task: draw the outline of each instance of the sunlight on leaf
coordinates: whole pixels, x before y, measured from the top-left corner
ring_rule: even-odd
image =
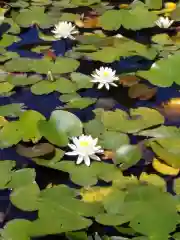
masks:
[[[180,169],[176,168],[173,168],[161,162],[156,158],[154,158],[152,164],[153,168],[158,172],[164,175],[170,175],[175,176],[179,174],[180,170]]]

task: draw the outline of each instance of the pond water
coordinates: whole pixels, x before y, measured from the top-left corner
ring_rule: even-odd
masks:
[[[179,200],[180,188],[179,172],[180,168],[180,67],[180,37],[179,33],[180,13],[180,1],[169,2],[158,0],[134,1],[66,0],[15,0],[10,1],[0,1],[0,18],[0,36],[0,161],[0,240],[60,239],[85,240],[91,237],[97,240],[103,239],[166,240],[171,239],[180,240],[179,221],[180,204]]]

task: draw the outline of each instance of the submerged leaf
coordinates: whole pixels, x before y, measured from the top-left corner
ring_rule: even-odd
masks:
[[[148,100],[152,98],[156,93],[157,92],[157,88],[153,88],[149,87],[145,84],[139,84],[141,83],[137,84],[136,84],[130,87],[128,93],[129,97],[134,98],[139,98],[141,100]]]
[[[17,145],[16,150],[17,153],[22,156],[28,157],[30,158],[43,156],[47,154],[51,153],[55,150],[54,146],[48,143],[42,143],[38,144],[34,145],[36,146],[30,147],[26,147],[20,144]]]

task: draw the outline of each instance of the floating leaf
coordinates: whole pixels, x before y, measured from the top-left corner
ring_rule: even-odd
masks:
[[[38,7],[34,6],[36,7],[32,7],[29,9],[25,9],[21,10],[19,14],[16,18],[16,22],[22,27],[28,27],[33,25],[36,24],[42,28],[48,28],[53,25],[55,21],[48,16],[48,14],[45,14],[44,11],[45,10],[44,7]]]
[[[57,166],[53,166],[57,169],[64,171],[69,172],[71,180],[75,183],[81,186],[85,186],[85,187],[89,186],[94,185],[97,183],[98,179],[101,179],[107,182],[111,181],[114,179],[116,179],[122,175],[122,174],[119,168],[118,170],[113,164],[108,164],[101,162],[102,163],[97,162],[93,162],[89,167],[82,165],[78,166],[78,168],[75,167],[75,163],[71,161],[61,161]]]
[[[58,162],[61,161],[61,160],[64,155],[64,151],[59,149],[55,149],[55,152],[53,156],[51,156],[53,157],[49,159],[41,157],[40,158],[36,157],[37,158],[32,158],[33,161],[37,164],[42,165],[40,166],[45,166],[51,168],[58,169],[57,166],[58,166]]]
[[[87,189],[89,190],[83,189],[80,191],[80,195],[82,199],[82,201],[91,203],[94,202],[102,202],[104,198],[108,196],[110,194],[112,194],[113,190],[111,187],[93,187],[89,188]]]
[[[3,148],[7,148],[12,146],[18,143],[22,138],[22,130],[20,129],[20,125],[18,121],[13,121],[15,122],[9,122],[6,124],[4,126],[1,130],[0,128],[0,147]]]
[[[116,164],[120,164],[121,162],[121,169],[125,170],[126,169],[136,164],[141,158],[141,152],[138,146],[134,145],[123,145],[118,149],[117,149],[115,157],[115,162]]]
[[[40,120],[45,120],[45,117],[41,114],[40,113],[33,110],[27,110],[29,111],[25,111],[20,117],[19,123],[21,127],[21,131],[23,132],[23,140],[26,141],[32,140],[33,142],[37,142],[41,137],[41,135],[38,129],[38,127],[37,125]],[[28,123],[30,122],[31,124]]]
[[[108,214],[104,213],[106,214],[101,214],[96,217],[96,221],[100,223],[101,224],[111,226],[115,226],[123,224],[127,222],[128,222],[129,219],[128,218],[123,216],[124,215]]]
[[[15,117],[21,115],[24,110],[23,111],[23,106],[25,105],[17,103],[12,103],[14,104],[3,105],[5,106],[0,106],[0,115],[3,116],[13,116]]]
[[[2,127],[8,122],[4,117],[0,116],[0,129]]]
[[[157,34],[153,36],[152,37],[152,41],[156,43],[164,46],[165,45],[172,45],[173,43],[172,39],[170,38],[168,34],[162,33],[164,34]]]
[[[158,172],[164,175],[170,175],[175,176],[179,174],[180,170],[180,169],[176,168],[173,168],[161,162],[156,158],[154,158],[152,164],[153,168]]]
[[[36,83],[42,80],[41,76],[35,75],[34,75],[27,77],[27,75],[25,74],[21,74],[23,75],[10,75],[6,78],[6,82],[7,81],[11,84],[15,85],[16,86],[22,86],[31,85]]]
[[[180,193],[180,178],[176,178],[178,179],[175,179],[174,184],[174,189],[176,194],[179,195]]]
[[[118,10],[122,12],[122,17],[123,21],[122,24],[124,28],[136,30],[144,28],[149,28],[154,26],[155,24],[155,22],[158,18],[156,14],[147,10],[147,8],[141,4],[137,4],[135,7],[127,12],[126,10]]]
[[[39,95],[48,94],[54,91],[55,91],[56,87],[54,82],[50,82],[46,80],[45,80],[38,82],[34,84],[31,88],[31,92],[36,95]]]
[[[11,91],[14,87],[15,86],[7,82],[3,82],[1,83],[0,84],[0,94],[5,93],[7,93]]]
[[[116,48],[110,47],[105,47],[100,50],[96,52],[91,53],[87,53],[86,56],[92,59],[92,60],[104,62],[105,63],[109,63],[113,62],[117,60],[119,60],[120,56],[120,55]]]
[[[120,83],[124,86],[133,86],[133,85],[138,83],[140,80],[139,78],[134,75],[127,75],[123,76],[120,76]]]
[[[125,198],[125,204],[123,208],[123,211],[125,214],[130,216],[131,220],[130,226],[138,232],[148,236],[154,236],[158,239],[168,239],[169,233],[175,230],[178,219],[178,215],[176,211],[176,202],[174,198],[168,193],[163,192],[156,187],[151,185],[147,186],[136,187],[132,188]],[[143,217],[146,216],[146,218]]]
[[[64,131],[63,129],[59,128],[56,127],[58,126],[51,121],[40,121],[38,124],[38,128],[42,136],[43,136],[50,142],[58,146],[66,146],[68,143],[68,139],[67,135]]]
[[[129,118],[128,114],[125,112],[121,110],[111,111],[102,112],[101,115],[101,120],[105,127],[109,130],[114,131],[118,131],[128,133],[134,133],[139,131],[143,129],[158,125],[164,123],[164,117],[157,111],[153,109],[142,107],[135,109],[130,109],[130,114],[131,118]]]
[[[19,239],[26,240],[30,240],[30,230],[31,221],[23,219],[14,219],[10,221],[5,225],[5,227],[1,233],[2,236],[4,240],[12,239],[13,240],[21,240]]]
[[[83,109],[89,106],[90,105],[94,104],[96,102],[96,98],[84,98],[78,97],[80,98],[75,98],[71,100],[65,105],[64,104],[64,108],[72,108]]]
[[[178,146],[179,140],[175,138],[176,139],[170,138],[160,139],[156,142],[152,141],[153,142],[149,142],[149,144],[157,156],[171,167],[179,169],[180,167],[179,153],[177,152],[179,151]]]
[[[91,88],[93,85],[92,81],[91,83],[92,78],[84,74],[76,72],[72,72],[70,76],[71,76],[71,80],[76,83],[77,87],[79,88],[77,89],[87,88]]]
[[[128,92],[129,97],[134,98],[139,98],[141,100],[148,100],[152,98],[156,93],[157,92],[157,88],[153,88],[149,87],[145,84],[142,84],[138,83],[140,84],[136,84],[132,86],[131,86]]]
[[[160,138],[170,138],[174,137],[175,138],[179,138],[180,136],[180,129],[176,127],[172,126],[161,126],[159,127],[158,127],[154,129],[146,130],[142,131],[136,135],[151,137]]]
[[[118,30],[120,27],[122,23],[122,16],[120,11],[118,10],[109,10],[107,11],[101,16],[99,20],[100,21],[100,25],[104,28],[102,29],[109,30]]]
[[[62,74],[67,73],[73,72],[74,71],[78,68],[80,64],[79,61],[76,60],[71,58],[63,57],[57,57],[54,65],[52,69],[52,73]]]
[[[180,84],[179,77],[180,72],[179,67],[179,62],[180,58],[179,54],[174,54],[174,55],[169,57],[166,59],[162,59],[156,62],[154,66],[152,66],[150,70],[146,71],[139,71],[138,70],[137,75],[146,79],[152,83],[153,84],[162,87],[168,87],[172,85],[173,83],[174,82],[178,84]]]
[[[73,114],[69,112],[61,110],[56,110],[52,112],[49,122],[50,122],[50,124],[54,125],[57,130],[58,131],[66,133],[69,137],[78,136],[82,134],[82,124],[80,120]]]
[[[30,147],[26,147],[20,144],[17,145],[16,150],[17,153],[22,156],[28,157],[30,158],[43,156],[47,154],[51,153],[55,150],[54,146],[48,143],[42,143],[38,144],[34,145],[36,146]]]
[[[34,72],[36,73],[47,74],[49,70],[50,71],[55,74],[60,74],[72,72],[76,70],[79,66],[79,61],[77,61],[77,60],[65,57],[57,57],[55,63],[54,63],[49,59],[46,58],[42,59],[35,59],[33,60],[29,58],[19,58],[13,59],[4,64],[6,70],[8,71],[21,72]]]
[[[10,196],[10,199],[13,204],[14,205],[19,208],[25,211],[32,211],[37,210],[38,206],[38,196],[40,192],[40,190],[38,186],[34,181],[33,183],[25,186],[19,187],[15,189],[14,189]],[[22,197],[23,195],[23,199]]]
[[[54,82],[55,88],[55,90],[61,93],[74,93],[77,89],[77,88],[76,84],[65,78],[61,78],[59,79]]]
[[[26,186],[33,183],[35,180],[35,175],[36,177],[35,171],[34,169],[26,168],[24,169],[22,169],[12,172],[11,180],[8,185],[9,188],[17,188]]]
[[[8,183],[11,179],[12,170],[15,166],[15,162],[11,160],[3,160],[5,161],[0,161],[0,189],[4,189],[7,188]]]
[[[60,99],[60,101],[64,102],[68,102],[73,99],[80,98],[81,98],[79,94],[75,92],[76,93],[65,94],[61,95],[59,99]]]
[[[88,6],[92,5],[96,3],[99,3],[101,1],[99,0],[71,0],[72,4],[79,6]]]
[[[139,181],[140,180],[143,184],[144,182],[146,183],[154,185],[158,187],[159,187],[165,191],[166,191],[166,184],[164,180],[164,179],[159,176],[155,174],[148,174],[144,172],[140,175]]]
[[[2,40],[0,40],[1,47],[7,47],[15,42],[19,41],[21,39],[19,37],[7,34],[5,34],[2,36]]]
[[[162,8],[162,2],[164,1],[160,0],[146,0],[145,2],[148,7],[148,8],[153,9],[158,9]]]
[[[119,148],[122,145],[127,144],[129,143],[129,139],[127,135],[125,134],[111,131],[108,131],[104,132],[100,139],[100,145],[105,149],[115,150]]]

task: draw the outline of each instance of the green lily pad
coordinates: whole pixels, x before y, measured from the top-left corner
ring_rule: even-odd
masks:
[[[4,189],[7,188],[8,184],[8,183],[11,179],[12,174],[12,170],[15,166],[15,161],[9,160],[3,160],[5,161],[1,161],[0,164],[0,189]]]
[[[23,219],[14,219],[10,221],[5,225],[5,227],[1,233],[2,236],[4,240],[12,239],[13,240],[21,240],[19,239],[26,240],[30,240],[30,233],[29,229],[31,224],[31,221]]]
[[[61,93],[74,93],[77,89],[77,88],[76,84],[69,80],[65,78],[61,78],[59,79],[54,82],[55,88],[55,90]]]
[[[12,172],[11,180],[8,185],[8,188],[16,188],[23,187],[32,183],[35,181],[35,177],[36,177],[35,171],[34,169],[26,168],[24,169],[22,169]]]
[[[68,137],[66,133],[61,128],[57,128],[57,126],[51,121],[40,121],[38,124],[38,128],[42,136],[43,136],[50,142],[58,146],[66,146],[68,143]]]
[[[145,79],[146,79],[153,84],[162,87],[168,87],[172,85],[173,83],[174,82],[178,84],[180,84],[180,80],[179,76],[180,72],[179,65],[180,58],[179,54],[174,54],[174,55],[169,57],[166,59],[162,59],[156,62],[155,65],[150,68],[150,70],[146,71],[138,71],[137,74],[139,76]]]
[[[40,190],[37,184],[35,182],[33,183],[25,186],[19,187],[14,189],[10,196],[10,199],[13,204],[14,205],[19,208],[25,211],[33,211],[38,209],[38,196],[40,192]]]
[[[121,169],[125,170],[126,169],[134,165],[141,159],[141,155],[142,155],[140,150],[138,146],[134,145],[123,145],[118,149],[117,149],[115,157],[115,162],[116,164],[120,164],[121,162]]]
[[[52,112],[49,122],[50,124],[54,125],[57,130],[58,131],[66,133],[69,137],[78,136],[82,134],[82,129],[83,127],[81,121],[73,114],[67,111],[60,110],[56,110]]]
[[[121,146],[121,145],[128,144],[129,142],[129,140],[128,135],[121,133],[110,131],[105,131],[101,137],[100,138],[100,144],[104,149],[115,150]]]
[[[76,72],[72,72],[70,76],[72,81],[76,83],[78,89],[87,88],[91,88],[93,85],[92,81],[91,83],[92,78],[90,76],[80,73]]]
[[[1,83],[0,84],[0,94],[5,93],[7,93],[11,91],[14,87],[15,86],[7,82],[3,82]]]
[[[84,98],[80,97],[78,98],[74,98],[69,101],[65,106],[64,104],[64,108],[72,108],[83,109],[95,103],[96,102],[96,98],[86,98],[88,97]]]
[[[54,82],[50,82],[46,80],[44,80],[39,82],[38,82],[34,84],[31,88],[31,92],[36,95],[39,95],[48,94],[54,91],[55,91],[56,86],[55,86]]]
[[[49,14],[45,14],[44,11],[45,10],[44,7],[38,7],[35,6],[28,9],[25,9],[21,10],[19,14],[16,18],[16,22],[22,27],[28,27],[33,25],[36,24],[42,28],[48,28],[52,26],[55,22],[55,20],[50,18],[51,17],[47,15]]]

